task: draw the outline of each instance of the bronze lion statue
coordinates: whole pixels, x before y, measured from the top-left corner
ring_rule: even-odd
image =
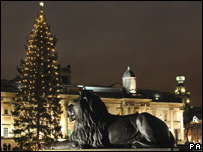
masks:
[[[117,115],[113,115],[109,113],[105,105],[99,97],[88,91],[82,91],[79,99],[75,100],[72,104],[67,107],[67,112],[69,116],[70,121],[75,121],[74,128],[72,133],[70,137],[67,141],[53,143],[47,148],[56,149],[84,148],[124,148],[159,147],[173,147],[175,142],[172,134],[167,126],[164,122],[148,113],[136,113],[134,114],[121,116]]]

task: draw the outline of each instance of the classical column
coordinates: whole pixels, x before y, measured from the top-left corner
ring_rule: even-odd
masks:
[[[183,110],[180,110],[180,136],[182,137],[180,137],[183,142],[184,140],[184,130],[183,117]]]
[[[168,109],[167,114],[167,121],[171,120],[170,119],[170,111]]]
[[[64,124],[65,122],[64,127],[64,133],[66,137],[68,134],[68,129],[67,116],[66,107],[68,104],[67,105],[65,99],[64,102]]]
[[[130,114],[134,114],[134,106],[130,106]]]
[[[170,128],[173,135],[175,135],[174,132],[173,119],[173,110],[170,110]]]
[[[1,136],[3,136],[4,132],[3,134],[3,130],[2,121],[3,121],[2,116],[4,112],[3,100],[2,102],[1,100]]]

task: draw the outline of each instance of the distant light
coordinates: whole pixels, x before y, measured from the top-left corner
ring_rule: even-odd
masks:
[[[190,100],[188,99],[185,101],[188,103],[190,103]]]
[[[42,8],[44,5],[44,4],[45,3],[41,2],[39,3]]]
[[[160,114],[159,118],[162,119],[162,115]]]
[[[178,82],[179,83],[183,83],[185,80],[185,76],[177,76],[176,79]]]
[[[193,118],[193,122],[194,122],[198,123],[199,119],[195,116]]]
[[[188,140],[190,143],[191,139],[191,136],[188,136]]]
[[[185,87],[181,88],[181,93],[185,93],[185,88],[183,88]]]
[[[66,141],[68,139],[57,139],[57,141],[62,142],[62,141]]]
[[[155,94],[155,96],[154,94],[155,100],[159,100],[160,96],[159,94]]]
[[[77,85],[77,87],[85,87],[82,85]]]

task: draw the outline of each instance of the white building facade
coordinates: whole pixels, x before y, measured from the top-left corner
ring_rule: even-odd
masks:
[[[183,109],[184,103],[177,101],[173,94],[155,91],[149,90],[141,90],[137,89],[136,84],[136,77],[129,67],[122,77],[123,82],[122,87],[118,88],[112,87],[84,86],[74,85],[67,85],[63,87],[64,89],[59,96],[61,99],[62,111],[60,125],[61,123],[61,130],[63,134],[63,139],[70,135],[73,129],[74,122],[69,122],[69,118],[67,117],[66,106],[70,104],[79,97],[79,91],[83,89],[90,90],[101,98],[101,99],[106,105],[108,109],[109,113],[117,115],[125,115],[132,114],[138,112],[138,113],[147,112],[155,116],[165,122],[175,137],[175,132],[179,133],[178,134],[178,142],[184,142],[184,137],[183,114]],[[16,92],[9,92],[5,91],[1,93],[1,148],[4,143],[10,143],[12,147],[17,145],[12,139],[13,136],[12,131],[14,128],[14,119],[11,113],[14,108],[12,104],[13,99],[16,95]],[[126,93],[123,93],[125,89]]]

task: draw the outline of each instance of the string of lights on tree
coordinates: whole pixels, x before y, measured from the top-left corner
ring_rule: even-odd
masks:
[[[47,143],[52,142],[59,138],[62,135],[60,131],[61,127],[59,126],[60,122],[61,106],[59,102],[61,100],[58,98],[59,92],[59,77],[57,59],[57,54],[55,50],[56,41],[57,41],[56,37],[51,34],[50,29],[50,25],[46,22],[46,18],[43,10],[44,4],[42,1],[40,4],[41,9],[39,14],[34,24],[34,28],[31,32],[27,47],[25,45],[26,51],[26,56],[24,60],[21,60],[21,67],[17,69],[20,75],[19,82],[22,86],[19,90],[15,99],[14,103],[15,111],[13,112],[14,118],[14,126],[15,128],[13,132],[15,137],[15,141],[18,142],[19,146],[23,149],[33,149],[34,147],[38,150],[41,142]]]

